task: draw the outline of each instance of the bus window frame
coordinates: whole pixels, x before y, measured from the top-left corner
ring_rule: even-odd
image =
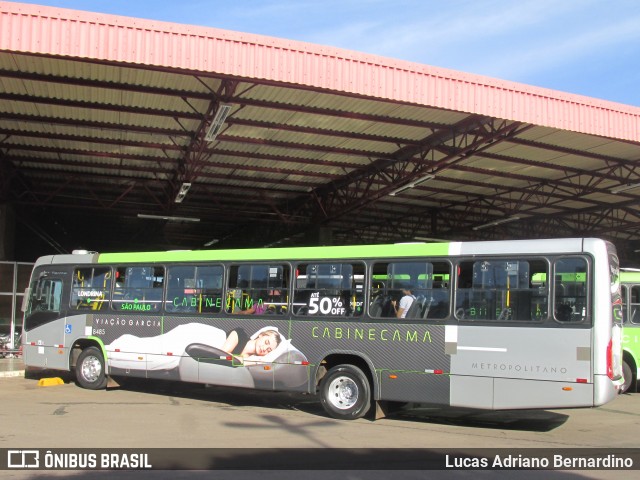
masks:
[[[68,311],[68,302],[64,301],[71,296],[70,282],[64,277],[68,277],[69,272],[64,272],[60,271],[53,274],[48,274],[41,271],[36,280],[32,280],[29,285],[29,290],[31,295],[36,295],[37,289],[32,288],[34,283],[38,284],[43,281],[57,281],[61,284],[60,293],[59,310],[32,310],[32,304],[31,297],[29,298],[24,316],[23,327],[23,331],[28,332],[33,329],[58,320],[66,316]],[[31,278],[35,278],[35,273]]]
[[[236,292],[240,289],[250,291],[266,289],[255,289],[251,287],[230,287],[230,281],[235,268],[236,276],[241,267],[254,267],[258,266],[273,267],[277,266],[283,268],[282,274],[283,278],[281,289],[286,289],[285,293],[280,295],[286,298],[285,302],[276,309],[277,316],[280,318],[288,314],[291,307],[292,289],[293,285],[292,280],[294,276],[294,268],[291,262],[280,260],[267,261],[269,262],[260,261],[228,262],[223,264],[225,270],[223,282],[222,301],[223,305],[219,315],[233,316],[239,314],[229,309],[230,294],[234,291]],[[257,315],[271,315],[266,311]]]
[[[593,326],[593,319],[591,315],[591,311],[593,299],[593,283],[594,281],[592,273],[593,269],[592,260],[589,256],[583,255],[575,254],[573,255],[558,255],[553,257],[551,281],[553,282],[550,289],[552,303],[548,312],[552,312],[551,319],[555,324],[563,327],[580,326]],[[557,276],[563,273],[558,274],[556,269],[558,262],[568,259],[580,259],[584,260],[586,267],[585,272],[577,272],[577,274],[584,273],[585,277],[584,284],[585,288],[584,299],[585,303],[582,307],[586,314],[580,321],[562,320],[558,318],[557,311],[556,301],[558,297],[556,293],[557,285]],[[569,295],[564,295],[565,298],[573,298]]]
[[[624,324],[627,324],[631,326],[640,326],[640,315],[636,315],[637,319],[631,318],[631,313],[633,306],[637,306],[635,309],[636,312],[640,312],[640,302],[636,303],[632,302],[633,297],[632,293],[634,289],[638,289],[639,293],[640,293],[640,284],[636,283],[622,283],[621,287],[626,290],[626,297],[623,304],[625,308],[625,311],[623,316],[624,320]],[[637,299],[640,299],[640,294],[639,294]]]
[[[113,274],[114,270],[112,265],[101,265],[97,264],[91,265],[86,265],[78,264],[73,266],[70,289],[69,302],[69,307],[71,311],[102,312],[110,310],[111,302],[111,297],[113,286]],[[102,307],[95,309],[90,306],[83,306],[82,303],[73,304],[74,298],[74,291],[83,289],[88,287],[76,287],[75,284],[77,272],[80,270],[91,270],[92,276],[92,284],[95,277],[95,270],[102,269],[106,270],[108,275],[107,279],[109,284],[108,288],[104,290],[102,299],[93,299],[92,302],[101,302]]]
[[[442,324],[449,322],[454,318],[452,305],[454,286],[452,281],[456,259],[444,257],[391,257],[373,259],[367,262],[367,281],[365,285],[366,293],[365,302],[366,306],[366,314],[369,321],[376,322],[400,321],[407,324],[431,324],[435,323]],[[420,288],[418,278],[412,294],[417,298],[416,292],[424,291],[426,301],[426,292],[441,291],[447,291],[448,306],[446,315],[438,318],[432,317],[403,318],[398,320],[392,313],[385,316],[375,316],[371,314],[371,308],[375,298],[373,294],[373,283],[378,282],[384,283],[383,296],[391,298],[391,292],[398,289],[391,288],[391,282],[388,277],[383,280],[375,280],[374,275],[381,275],[374,267],[384,265],[386,271],[390,264],[400,264],[398,263],[417,264],[422,263],[441,266],[446,265],[448,269],[449,280],[444,287],[434,288],[432,283],[431,288]],[[431,273],[431,277],[442,275],[447,275],[434,268]],[[387,309],[386,300],[385,301],[385,309]],[[387,277],[389,272],[384,272]],[[431,278],[431,282],[437,281]],[[424,313],[424,304],[422,308]]]
[[[291,313],[291,319],[297,321],[363,321],[366,317],[366,307],[362,309],[358,315],[354,314],[336,315],[316,313],[309,313],[309,303],[307,298],[307,303],[298,305],[296,303],[297,294],[304,292],[303,299],[309,290],[305,285],[305,289],[298,289],[297,285],[301,266],[318,265],[343,265],[347,264],[353,267],[357,264],[362,270],[363,279],[361,284],[362,290],[360,294],[360,300],[363,308],[366,305],[367,299],[367,278],[370,267],[370,262],[365,259],[350,259],[337,258],[332,261],[321,259],[300,260],[292,263],[293,271],[296,275],[292,275],[291,282],[291,293],[290,297]],[[357,274],[355,267],[352,271],[352,284],[353,288],[350,293],[357,292],[357,285],[355,279]],[[304,276],[309,277],[305,267],[305,271]],[[344,292],[345,288],[335,288]],[[303,310],[307,313],[302,314],[298,313]]]
[[[167,272],[167,265],[150,262],[149,263],[119,264],[112,263],[108,265],[112,268],[112,282],[111,294],[109,302],[110,311],[122,314],[158,314],[167,313],[164,306],[166,300]],[[155,278],[156,268],[161,268],[163,273],[162,287],[160,293],[160,299],[150,302],[146,302],[139,305],[150,305],[154,303],[158,305],[158,309],[128,309],[116,308],[115,300],[116,294],[118,271],[121,268],[125,269],[132,268],[153,268],[153,278]],[[157,287],[153,287],[154,282],[152,279],[152,286],[145,288],[139,288],[139,290],[146,290],[155,291]],[[131,287],[122,286],[123,297]],[[136,303],[134,300],[131,300],[132,305]],[[118,305],[122,306],[125,302],[122,302]]]
[[[555,256],[549,255],[532,254],[530,255],[511,254],[497,256],[487,255],[468,257],[462,257],[455,260],[454,267],[456,272],[454,281],[452,305],[453,319],[460,324],[468,325],[489,326],[537,326],[548,325],[551,318],[551,293],[552,289],[548,279],[553,267]],[[458,307],[458,296],[461,291],[470,290],[474,289],[471,285],[467,288],[460,288],[461,272],[461,265],[468,264],[474,265],[478,262],[485,262],[483,261],[496,262],[528,262],[530,268],[532,264],[542,262],[545,264],[547,280],[544,286],[544,294],[539,298],[546,298],[546,314],[537,319],[533,317],[529,319],[515,319],[511,318],[503,319],[498,318],[492,319],[478,319],[466,318],[466,310],[464,315],[460,315],[460,311],[463,307]],[[529,274],[529,289],[520,289],[518,290],[535,292],[532,281],[536,274],[541,273],[530,269]],[[493,292],[498,291],[494,287]]]
[[[197,263],[187,262],[172,262],[174,263],[163,264],[165,275],[162,309],[161,312],[171,316],[182,315],[196,315],[200,316],[207,315],[221,315],[224,311],[224,303],[226,286],[227,270],[226,265],[222,262],[201,262]],[[218,267],[222,270],[221,274],[220,297],[220,308],[216,311],[203,311],[179,310],[181,309],[171,310],[166,307],[170,304],[173,304],[173,300],[169,297],[170,289],[169,275],[172,268],[191,268],[198,272],[197,279],[200,279],[199,273],[199,269],[204,268],[214,268]],[[188,287],[183,286],[183,289]]]

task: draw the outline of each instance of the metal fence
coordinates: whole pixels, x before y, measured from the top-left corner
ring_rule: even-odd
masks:
[[[17,350],[20,345],[16,345],[16,341],[20,336],[22,332],[22,313],[21,308],[25,290],[28,286],[33,263],[9,262],[3,262],[0,262],[0,334],[7,339],[4,349],[9,350]]]

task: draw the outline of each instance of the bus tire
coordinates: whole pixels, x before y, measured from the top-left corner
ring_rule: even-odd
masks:
[[[76,378],[81,387],[86,389],[97,390],[106,388],[107,380],[105,369],[105,363],[104,358],[100,349],[93,346],[84,349],[78,357],[75,369]]]
[[[371,388],[369,380],[360,368],[346,364],[332,367],[323,378],[320,387],[320,393],[321,403],[326,412],[333,418],[351,420],[363,417],[369,410],[371,406]]]
[[[620,393],[626,393],[631,387],[634,383],[634,378],[633,371],[627,360],[623,360],[623,366],[622,364],[624,382],[620,390]]]

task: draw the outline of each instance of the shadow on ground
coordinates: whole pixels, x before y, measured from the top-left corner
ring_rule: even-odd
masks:
[[[317,416],[327,417],[316,395],[286,392],[268,392],[257,390],[216,386],[207,386],[200,384],[153,379],[119,378],[115,379],[120,385],[109,389],[124,389],[138,392],[221,403],[232,407],[257,406],[274,410],[294,410]],[[493,411],[414,404],[393,404],[389,410],[386,419],[405,422],[418,422],[478,428],[500,429],[543,432],[550,431],[564,424],[570,416],[547,410],[525,410]],[[36,380],[53,376],[62,378],[65,383],[75,383],[74,373],[39,369],[30,369],[25,372],[25,378]],[[368,419],[373,420],[373,409]]]

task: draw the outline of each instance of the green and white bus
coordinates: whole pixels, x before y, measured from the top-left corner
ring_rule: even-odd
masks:
[[[623,317],[624,321],[623,328],[623,366],[624,382],[621,393],[628,392],[637,392],[638,369],[640,366],[640,270],[621,268],[620,275],[621,289],[623,304]]]
[[[24,316],[24,359],[26,366],[75,371],[78,384],[88,389],[104,389],[110,378],[141,377],[270,390],[316,393],[329,416],[342,419],[362,418],[374,405],[379,413],[390,402],[446,405],[484,409],[531,409],[598,406],[614,399],[622,384],[621,309],[618,260],[614,245],[598,238],[533,240],[227,250],[116,253],[81,252],[40,258],[34,266]],[[396,310],[406,311],[406,318],[398,318]]]

